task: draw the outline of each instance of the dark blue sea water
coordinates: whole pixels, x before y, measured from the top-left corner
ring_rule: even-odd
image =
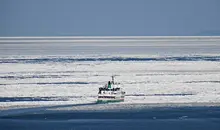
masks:
[[[127,130],[139,129],[158,130],[162,129],[166,130],[220,130],[220,107],[152,107],[147,108],[135,109],[132,108],[127,110],[118,110],[114,111],[108,110],[88,111],[72,110],[47,110],[43,108],[25,109],[16,110],[12,111],[5,111],[0,117],[0,129],[25,130],[64,130],[122,130],[120,129]],[[95,104],[84,104],[87,105],[97,105]],[[70,107],[72,105],[67,105],[66,107]],[[77,105],[73,105],[74,108]]]

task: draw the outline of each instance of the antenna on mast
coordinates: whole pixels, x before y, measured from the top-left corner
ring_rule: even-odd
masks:
[[[112,82],[114,85],[114,75],[110,76],[112,77]]]
[[[115,84],[114,79],[115,76],[117,76],[117,75],[113,75],[111,76],[112,78],[112,83]]]

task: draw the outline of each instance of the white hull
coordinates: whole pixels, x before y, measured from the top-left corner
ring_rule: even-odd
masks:
[[[100,94],[99,93],[98,98],[97,102],[117,102],[124,101],[125,94],[122,92],[115,94]]]

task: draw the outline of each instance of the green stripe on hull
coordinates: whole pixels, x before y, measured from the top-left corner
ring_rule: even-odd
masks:
[[[119,102],[123,102],[125,100],[97,100],[96,104],[97,103],[108,103]]]

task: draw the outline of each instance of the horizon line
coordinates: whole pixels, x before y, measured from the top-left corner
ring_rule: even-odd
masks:
[[[53,38],[57,39],[62,38],[91,38],[91,39],[95,38],[99,39],[100,38],[220,38],[220,34],[219,36],[201,36],[197,35],[199,36],[0,36],[0,39],[22,39],[22,38],[26,39],[37,38],[35,39],[48,38]]]

